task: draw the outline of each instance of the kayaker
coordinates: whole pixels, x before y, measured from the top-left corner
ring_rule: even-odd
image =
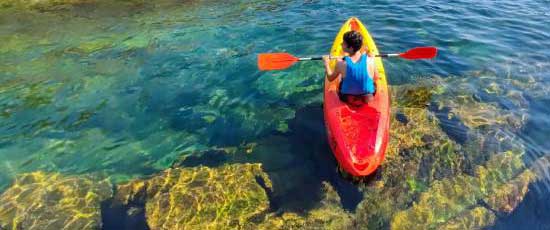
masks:
[[[374,97],[375,89],[374,76],[376,76],[376,69],[373,56],[362,50],[363,38],[359,32],[355,31],[349,31],[343,35],[342,50],[348,54],[342,60],[338,60],[335,70],[333,72],[329,66],[330,60],[328,55],[323,56],[326,73],[330,82],[341,76],[340,90],[339,91],[340,100],[350,104],[357,105],[367,103]]]

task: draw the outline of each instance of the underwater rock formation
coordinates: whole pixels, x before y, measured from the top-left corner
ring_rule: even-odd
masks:
[[[438,100],[438,107],[445,106],[449,108],[451,115],[459,117],[468,128],[485,128],[489,126],[507,128],[513,130],[518,130],[525,124],[526,120],[524,113],[528,106],[522,89],[513,86],[512,82],[501,79],[493,74],[487,73],[478,73],[472,77],[461,77],[451,78],[445,81],[438,79],[442,84],[438,88],[437,92],[433,94],[434,100]]]
[[[306,213],[287,212],[286,210],[271,210],[269,198],[272,188],[271,182],[266,173],[262,171],[262,164],[231,164],[212,168],[201,166],[190,168],[171,168],[150,179],[138,180],[119,186],[110,206],[127,206],[126,210],[144,209],[148,229],[180,229],[184,227],[194,229],[208,228],[213,229],[239,228],[244,229],[290,229],[295,228],[304,229],[341,229],[351,223],[351,214],[345,211],[341,206],[340,198],[332,186],[325,181],[322,186],[323,197],[319,205]]]
[[[412,90],[407,86],[392,87],[393,97],[400,100],[393,100],[393,106],[397,111],[392,118],[389,143],[386,154],[386,159],[381,166],[380,178],[363,186],[364,199],[358,206],[353,221],[354,228],[360,229],[366,227],[370,229],[388,229],[393,215],[399,210],[406,209],[420,194],[428,189],[432,182],[454,176],[463,172],[467,166],[464,151],[461,146],[451,139],[441,128],[437,120],[425,106],[429,102],[432,92],[428,92],[425,86],[423,93]]]
[[[101,229],[101,224],[100,203],[104,200],[112,196],[112,186],[107,180],[97,181],[87,176],[64,176],[58,173],[46,173],[40,171],[36,172],[24,174],[17,177],[13,185],[4,192],[0,197],[0,229],[23,229],[27,230],[38,229],[42,230],[47,229],[55,230],[64,229]]]
[[[478,132],[478,127],[469,124],[463,117],[455,120],[458,124],[441,125],[445,120],[440,119],[439,114],[431,108],[434,102],[441,102],[445,91],[439,87],[421,87],[418,91],[413,90],[419,86],[392,86],[394,116],[391,123],[390,140],[386,154],[386,161],[381,165],[380,178],[363,185],[364,200],[359,204],[352,222],[352,228],[360,229],[366,227],[370,229],[469,229],[491,225],[499,215],[506,215],[520,203],[534,177],[532,172],[525,168],[521,159],[522,146],[515,146],[504,148],[500,146],[489,146],[491,132]],[[511,129],[504,124],[494,122],[485,124],[482,129],[489,130]],[[474,111],[484,103],[477,102],[469,104],[468,110]],[[455,134],[457,125],[464,127],[464,133]],[[448,116],[455,116],[450,108]],[[464,134],[465,138],[455,136]],[[471,138],[472,133],[479,135]]]
[[[423,182],[428,182],[457,174],[461,172],[467,167],[464,151],[461,145],[450,139],[448,135],[439,127],[438,121],[426,108],[404,107],[400,104],[397,105],[399,112],[392,117],[390,136],[391,136],[386,155],[386,160],[383,166],[384,170],[383,179],[386,186],[391,186],[400,184],[413,178],[422,178]],[[407,120],[406,123],[397,120],[397,114]]]
[[[496,215],[492,212],[484,207],[477,206],[474,208],[466,211],[460,214],[456,217],[450,220],[442,225],[438,227],[438,229],[447,230],[453,230],[476,229],[480,229],[486,226],[492,225],[496,219]]]
[[[168,169],[159,175],[147,180],[137,180],[127,184],[119,186],[114,202],[123,205],[131,203],[145,203],[145,214],[148,226],[152,229],[180,229],[184,227],[195,229],[212,228],[217,229],[242,227],[252,219],[262,215],[269,210],[269,202],[267,194],[271,186],[270,180],[262,170],[260,164],[234,164],[214,168],[202,167]]]
[[[61,5],[69,5],[76,4],[91,3],[96,1],[94,0],[35,0],[31,1],[19,0],[5,0],[1,2],[0,3],[0,7],[13,6],[28,8],[49,8]]]
[[[435,182],[427,191],[422,193],[417,201],[413,204],[411,208],[397,213],[392,218],[391,229],[438,229],[442,228],[453,229],[458,225],[460,229],[482,228],[493,224],[495,217],[483,209],[508,213],[514,209],[526,193],[528,184],[536,178],[530,170],[525,168],[519,154],[512,152],[506,152],[492,156],[485,166],[478,166],[474,176],[464,174]]]
[[[301,216],[300,214],[289,212],[285,212],[281,214],[271,213],[265,216],[265,219],[256,225],[251,223],[245,227],[248,229],[344,229],[351,224],[351,215],[341,208],[340,198],[332,186],[328,182],[323,182],[323,198],[318,207]]]

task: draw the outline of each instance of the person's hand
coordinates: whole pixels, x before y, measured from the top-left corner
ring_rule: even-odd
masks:
[[[370,57],[374,57],[373,53],[371,52],[367,52],[367,56]]]
[[[330,56],[328,55],[324,55],[322,56],[324,64],[327,66],[329,65],[330,61]]]

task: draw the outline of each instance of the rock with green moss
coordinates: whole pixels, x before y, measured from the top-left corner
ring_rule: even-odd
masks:
[[[392,102],[393,112],[390,134],[390,143],[378,178],[362,186],[365,199],[358,206],[351,227],[359,229],[363,228],[374,229],[416,229],[460,228],[465,229],[476,228],[494,223],[495,213],[506,214],[515,208],[525,195],[528,185],[533,179],[533,174],[525,168],[520,158],[523,148],[519,146],[506,147],[499,145],[491,146],[490,139],[491,132],[481,132],[479,126],[469,125],[467,120],[472,114],[463,113],[466,119],[453,119],[442,116],[458,116],[450,109],[447,115],[432,107],[449,98],[448,90],[441,87],[431,87],[420,84],[419,86],[392,86]],[[497,122],[491,122],[484,125],[484,130],[514,130],[504,124]],[[462,140],[452,135],[456,125],[463,127],[467,138]],[[473,111],[491,103],[474,101],[468,104],[468,111]],[[458,124],[441,124],[452,120]],[[463,103],[458,98],[456,103]]]
[[[526,169],[521,159],[521,154],[510,152],[494,155],[484,166],[477,166],[474,176],[464,174],[435,182],[426,192],[422,193],[417,201],[413,204],[411,208],[397,213],[392,217],[391,229],[409,229],[413,228],[424,229],[436,229],[445,228],[452,229],[457,225],[468,229],[485,227],[494,223],[494,216],[479,208],[478,204],[485,203],[494,211],[511,212],[519,203],[526,194],[528,184],[534,180],[534,175],[530,170]]]
[[[392,100],[394,109],[391,122],[390,141],[386,153],[386,158],[382,165],[379,178],[363,186],[364,199],[358,206],[353,221],[353,226],[359,229],[363,228],[374,229],[388,229],[393,216],[397,211],[405,209],[423,192],[429,189],[430,185],[436,181],[457,175],[463,172],[467,167],[466,157],[462,146],[449,138],[439,125],[439,122],[426,107],[434,93],[432,89],[422,86],[418,92],[414,92],[415,87],[405,86],[392,87],[393,98],[399,98]]]
[[[535,174],[530,170],[526,170],[511,181],[503,185],[496,189],[493,193],[488,196],[483,198],[483,201],[493,210],[502,214],[508,214],[512,212],[521,202],[526,195],[528,191],[528,187],[531,182],[535,179]]]
[[[62,6],[77,4],[92,3],[96,1],[94,0],[36,0],[32,1],[18,0],[5,0],[0,3],[0,7],[16,6],[22,8],[43,9],[48,8],[52,8]]]
[[[159,175],[147,180],[137,180],[127,184],[119,186],[114,202],[120,204],[143,203],[145,207],[145,216],[148,226],[152,229],[179,229],[185,228],[200,229],[208,228],[217,229],[242,227],[252,219],[265,214],[269,208],[269,202],[267,194],[271,187],[271,183],[268,177],[262,170],[260,164],[234,164],[213,168],[206,167],[182,168],[173,168],[165,171]]]
[[[528,105],[521,88],[514,87],[509,80],[502,79],[495,75],[490,73],[478,73],[468,77],[461,77],[451,78],[444,81],[440,80],[442,89],[438,93],[433,96],[440,108],[444,106],[450,108],[450,114],[457,116],[462,120],[467,127],[472,128],[486,129],[488,126],[506,128],[513,130],[517,130],[521,128],[526,121],[525,113]]]
[[[54,230],[63,229],[101,229],[101,224],[100,203],[112,196],[112,186],[107,180],[97,181],[90,177],[86,176],[72,177],[74,176],[66,176],[56,173],[50,174],[38,171],[33,173],[23,174],[17,177],[13,185],[6,190],[0,197],[0,229],[50,229]]]
[[[136,180],[127,184],[119,185],[111,206],[126,206],[125,210],[140,209],[145,210],[145,217],[148,227],[152,229],[179,229],[185,227],[195,229],[225,229],[229,228],[254,229],[342,229],[347,226],[351,225],[351,214],[342,209],[340,198],[332,186],[326,182],[323,183],[323,198],[319,205],[306,213],[301,214],[282,210],[270,210],[268,195],[272,189],[271,181],[262,169],[261,164],[232,164],[218,167],[171,168],[158,175],[148,179]]]
[[[475,206],[477,207],[465,211],[442,225],[438,227],[438,229],[445,230],[454,230],[475,229],[481,229],[484,227],[492,225],[496,219],[496,215],[491,211],[486,208],[479,206]]]
[[[302,215],[290,212],[278,213],[271,213],[265,216],[263,220],[255,225],[251,223],[245,227],[248,229],[324,229],[344,229],[351,224],[352,215],[341,208],[340,197],[329,183],[323,181],[323,198],[318,207]]]

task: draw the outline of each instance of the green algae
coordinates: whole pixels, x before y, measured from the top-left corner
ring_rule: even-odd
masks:
[[[523,172],[512,180],[494,190],[494,193],[489,195],[484,198],[484,202],[494,211],[503,214],[508,214],[512,212],[519,204],[523,199],[528,191],[528,187],[531,182],[535,180],[535,175],[530,169]]]
[[[404,100],[393,100],[393,106],[398,108],[399,112],[406,120],[397,121],[395,113],[392,117],[390,135],[390,141],[386,154],[386,159],[382,165],[380,179],[375,181],[363,188],[364,199],[358,206],[353,221],[353,226],[358,229],[365,225],[368,229],[386,229],[390,227],[391,220],[396,211],[405,209],[409,203],[414,201],[420,194],[428,189],[434,181],[461,173],[465,167],[464,157],[461,146],[449,139],[439,126],[437,120],[430,114],[425,105],[432,99],[428,91],[429,87],[423,87],[425,93],[417,94],[411,93],[413,86],[392,87],[392,94]]]
[[[422,192],[426,190],[427,190],[427,186],[421,181],[415,179],[411,177],[406,180],[406,181],[410,191],[413,193]]]
[[[397,104],[401,107],[414,108],[423,108],[427,106],[431,102],[432,98],[432,94],[437,93],[437,91],[428,85],[419,84],[419,86],[412,87],[412,86],[400,86],[398,90],[399,94],[395,95],[396,99],[395,100]]]
[[[148,46],[152,38],[148,34],[140,33],[137,35],[132,35],[125,39],[120,44],[121,47],[126,50],[131,50],[136,49],[143,48]]]
[[[400,228],[400,221],[407,226],[417,226],[408,222],[409,216],[426,220],[428,224],[417,227],[454,229],[459,228],[479,228],[491,225],[494,221],[495,211],[508,213],[522,200],[532,176],[524,167],[517,153],[509,152],[496,154],[488,161],[466,162],[469,154],[475,154],[473,145],[462,146],[449,139],[438,125],[438,121],[424,108],[400,107],[400,111],[407,119],[406,123],[392,119],[392,143],[389,147],[381,179],[363,188],[364,198],[354,216],[343,211],[335,194],[329,195],[324,204],[314,208],[303,214],[283,211],[270,213],[267,195],[258,196],[252,195],[228,207],[212,205],[213,209],[201,205],[219,203],[218,198],[207,197],[196,200],[188,192],[198,192],[207,193],[223,187],[227,193],[240,189],[227,187],[223,181],[228,178],[240,181],[252,181],[266,194],[266,189],[251,176],[241,180],[231,173],[248,166],[236,165],[230,170],[224,166],[217,168],[196,167],[192,168],[175,168],[160,174],[153,184],[165,184],[165,187],[153,188],[152,194],[157,194],[161,191],[174,192],[168,198],[157,195],[144,195],[155,179],[134,181],[131,195],[126,194],[125,184],[119,187],[119,198],[124,205],[136,199],[144,201],[144,210],[157,210],[152,213],[145,211],[148,223],[157,226],[167,223],[171,226],[182,226],[175,216],[188,216],[184,223],[199,226],[198,222],[210,221],[212,229],[227,225],[250,229],[280,229],[303,228],[315,229],[322,228],[336,229],[353,228],[360,229],[367,225],[369,229]],[[255,142],[236,147],[224,148],[220,150],[234,161],[256,160],[270,163],[273,153],[278,153],[277,158],[284,158],[291,147],[285,140],[270,139],[263,142]],[[82,143],[77,139],[72,142],[53,140],[41,156],[45,160],[52,151],[59,157],[65,156]],[[101,146],[110,151],[124,151],[118,143],[98,129],[92,129],[88,142]],[[187,154],[192,148],[188,150],[171,152],[162,162],[145,157],[157,169],[165,168],[176,158]],[[281,173],[273,173],[272,178],[262,177],[266,184],[289,184],[289,178],[296,173]],[[218,91],[210,106],[224,105],[230,101],[226,91]],[[147,157],[147,145],[130,145],[133,152],[143,153]],[[293,190],[293,186],[266,186],[281,189],[268,192],[275,194]],[[146,142],[157,143],[167,136],[148,135]],[[109,168],[126,158],[123,153],[119,160],[112,159],[101,167]],[[189,207],[196,212],[201,207],[200,216],[190,216],[181,210]],[[468,168],[468,164],[484,164],[474,167],[474,176],[464,173]],[[288,155],[289,160],[282,160],[279,166],[285,171],[290,171],[284,167],[293,157]],[[185,207],[175,207],[172,215],[164,216],[169,210],[162,208],[180,205]],[[326,194],[332,194],[325,182],[323,186]],[[121,175],[118,182],[133,178]],[[484,201],[490,209],[477,205]],[[61,160],[50,165],[61,164]],[[237,186],[248,186],[247,182]],[[260,207],[259,211],[250,207]],[[231,201],[235,198],[221,199]],[[179,173],[167,173],[172,170]],[[191,181],[184,178],[193,177]],[[271,154],[260,154],[267,151]],[[189,140],[189,144],[197,141]],[[24,165],[32,166],[32,162]],[[129,162],[124,165],[134,164]]]
[[[527,186],[533,179],[533,174],[523,166],[521,158],[522,146],[517,146],[504,153],[496,153],[500,148],[480,149],[487,134],[479,133],[479,137],[460,144],[454,141],[443,131],[439,121],[425,105],[443,100],[441,95],[448,94],[446,90],[436,87],[425,86],[421,84],[419,93],[412,93],[416,87],[407,85],[392,87],[393,96],[399,100],[392,100],[393,106],[397,110],[392,117],[389,145],[379,178],[363,187],[364,199],[357,207],[352,226],[365,226],[369,229],[433,229],[480,228],[492,225],[495,220],[495,211],[507,213],[515,208],[525,195]],[[499,129],[507,124],[491,123],[486,128]],[[485,104],[476,101],[469,110],[474,110]],[[486,203],[490,209],[478,205],[478,203]],[[491,203],[498,200],[503,201],[496,206]]]
[[[243,165],[228,165],[217,168],[198,167],[192,168],[181,168],[170,169],[151,179],[134,181],[129,184],[119,186],[116,197],[117,201],[123,204],[127,204],[141,193],[146,195],[137,198],[145,199],[145,210],[148,225],[153,229],[176,229],[185,227],[200,228],[210,228],[219,229],[228,227],[232,228],[245,225],[250,219],[267,212],[269,205],[266,189],[271,187],[270,181],[266,174],[262,172],[260,164],[245,164]],[[259,184],[257,177],[263,182]]]
[[[527,106],[524,101],[522,90],[520,90],[515,87],[511,87],[510,81],[501,80],[496,76],[482,72],[473,74],[469,77],[460,78],[458,77],[452,78],[447,81],[439,81],[445,83],[441,86],[444,88],[443,92],[434,96],[434,100],[438,100],[438,106],[446,106],[451,108],[451,113],[459,117],[469,128],[481,130],[488,127],[499,127],[517,130],[521,128],[526,121],[523,115]],[[513,112],[509,112],[509,108],[504,107],[500,104],[496,103],[496,98],[507,94],[511,95],[506,99],[511,99],[510,103],[517,107]],[[479,95],[483,95],[484,100],[480,100]]]
[[[426,108],[410,107],[400,107],[399,112],[409,120],[405,123],[396,120],[396,115],[392,116],[392,120],[390,134],[391,137],[386,156],[388,165],[395,166],[397,171],[390,171],[389,173],[399,174],[399,164],[405,165],[406,172],[403,176],[399,176],[401,182],[408,180],[417,176],[423,181],[430,181],[460,172],[465,168],[464,156],[462,147],[449,139],[439,126],[437,121],[429,112]],[[394,88],[393,92],[400,93],[400,88]],[[422,100],[420,104],[424,105],[426,101]],[[395,181],[395,176],[388,180]],[[406,175],[412,176],[407,179]],[[393,166],[388,169],[393,170]],[[409,91],[408,87],[404,90]]]
[[[203,120],[207,123],[211,124],[212,123],[216,120],[216,116],[210,115],[205,115],[204,117],[203,115]]]
[[[74,4],[79,4],[84,3],[93,2],[93,0],[59,0],[37,1],[31,1],[11,0],[4,0],[6,1],[2,1],[2,3],[0,6],[5,7],[16,7],[34,9],[44,9],[58,7],[65,5],[66,6]]]
[[[392,218],[391,229],[408,229],[412,228],[433,229],[437,229],[442,225],[448,224],[453,225],[452,219],[462,215],[462,213],[476,206],[480,200],[486,199],[493,201],[504,196],[519,197],[520,201],[525,194],[527,186],[534,178],[534,174],[525,168],[521,159],[521,154],[510,152],[506,152],[494,156],[483,166],[477,166],[475,176],[462,174],[457,176],[435,182],[431,185],[429,190],[421,194],[417,202],[415,202],[411,208],[404,211],[400,211]],[[505,210],[509,212],[518,204],[517,200],[501,199],[502,204],[496,205],[489,201],[489,206],[496,210]],[[465,216],[469,216],[476,214],[481,215],[474,219],[486,217],[486,213],[476,210]],[[485,219],[480,222],[487,225],[482,227],[493,224]],[[521,192],[513,192],[518,189]],[[488,220],[492,220],[490,216]]]
[[[485,227],[493,225],[496,219],[496,215],[491,211],[485,208],[480,206],[475,206],[477,207],[465,211],[442,225],[437,227],[439,228],[437,229],[448,230],[477,229],[484,229]]]
[[[33,142],[25,146],[11,146],[0,151],[4,158],[17,166],[17,173],[36,170],[61,171],[72,173],[97,172],[118,172],[112,174],[125,174],[134,176],[153,171],[165,169],[171,165],[172,161],[180,155],[182,146],[194,146],[197,142],[195,136],[183,132],[165,136],[157,133],[149,135],[142,139],[138,140],[128,137],[120,136],[115,138],[108,135],[101,129],[96,128],[80,131],[78,136],[70,139],[44,138],[35,138]],[[24,154],[29,157],[22,157],[18,154]],[[105,157],[106,153],[110,153],[110,157]],[[75,125],[79,125],[77,120]],[[80,159],[88,159],[83,161]]]
[[[314,103],[321,103],[322,95],[322,87],[323,75],[319,74],[317,66],[309,65],[298,65],[296,71],[290,72],[285,71],[275,72],[265,72],[255,81],[255,87],[262,93],[267,96],[266,100],[275,99],[279,101],[282,100],[287,100],[302,106]]]
[[[224,89],[216,89],[209,94],[207,103],[199,103],[193,106],[180,108],[181,112],[186,114],[186,118],[197,122],[190,125],[184,129],[193,129],[201,123],[203,128],[200,133],[208,136],[213,134],[211,133],[227,136],[231,136],[236,135],[227,133],[227,130],[212,130],[220,126],[227,127],[233,127],[232,131],[239,134],[240,138],[246,141],[256,138],[261,135],[274,130],[282,132],[288,132],[288,126],[287,122],[295,117],[295,110],[289,107],[262,103],[256,103],[252,104],[245,101],[235,99],[232,95],[234,92]],[[229,143],[235,145],[239,143]],[[201,119],[197,119],[199,115]]]
[[[119,186],[113,202],[114,205],[127,205],[133,203],[144,203],[145,217],[149,227],[153,229],[170,229],[183,227],[221,229],[231,228],[250,229],[291,229],[295,228],[306,229],[341,229],[351,223],[351,215],[340,207],[340,198],[332,186],[325,182],[322,187],[323,198],[318,206],[304,214],[300,214],[292,212],[270,212],[268,194],[273,189],[270,178],[262,172],[260,164],[232,164],[214,168],[202,167],[169,169],[161,174],[146,180],[136,180],[124,185]]]
[[[75,48],[70,48],[65,51],[69,52],[74,52],[88,54],[104,49],[110,48],[112,45],[113,40],[104,38],[98,38],[100,39],[95,39],[90,41],[82,42]]]
[[[193,2],[162,1],[153,3],[93,1],[43,1],[38,5],[24,4],[20,1],[9,1],[14,3],[13,7],[0,12],[2,18],[12,18],[20,23],[8,23],[0,36],[6,42],[0,45],[0,52],[7,61],[0,63],[0,70],[14,80],[0,86],[0,113],[2,125],[9,134],[0,137],[7,144],[0,152],[5,159],[17,165],[16,174],[39,169],[79,173],[97,170],[111,173],[122,180],[127,180],[129,176],[138,176],[168,167],[181,154],[191,149],[202,149],[209,145],[238,145],[270,132],[286,133],[290,131],[288,123],[295,115],[295,108],[272,98],[263,100],[268,95],[260,93],[260,102],[251,103],[249,91],[260,85],[255,82],[248,88],[242,88],[242,77],[235,77],[236,72],[229,69],[242,58],[251,59],[254,45],[242,46],[239,41],[242,36],[232,32],[203,30],[213,22],[188,15],[188,13],[211,10]],[[153,81],[144,69],[148,66],[164,67],[164,53],[173,49],[178,63],[199,57],[196,53],[202,50],[213,57],[213,62],[191,63],[182,67],[182,71],[167,75],[165,79]],[[207,88],[196,103],[178,108],[168,108],[164,105],[176,104],[178,94],[185,87],[193,88],[202,85]],[[303,80],[301,90],[295,91],[289,86],[290,100],[308,93],[307,101],[311,98],[320,101],[319,86]],[[200,47],[202,39],[209,36],[230,36],[234,39]],[[220,65],[227,76],[213,72],[209,78],[197,70]],[[49,142],[64,143],[64,148],[50,150]],[[240,9],[227,8],[220,12],[235,11],[235,15],[247,9],[246,4]],[[160,57],[159,63],[147,63],[152,57]],[[191,112],[189,117],[178,113],[179,109]],[[316,72],[316,68],[308,66],[308,74]],[[164,30],[158,26],[169,25],[174,29]],[[150,10],[161,6],[167,8],[162,11]],[[219,85],[220,78],[231,79]],[[79,155],[84,158],[90,161],[77,161]],[[209,91],[217,84],[219,90]],[[182,5],[187,13],[181,15]]]
[[[36,83],[31,85],[27,88],[20,94],[19,99],[21,100],[22,106],[30,108],[36,108],[42,106],[51,104],[56,93],[61,85],[59,84],[52,84]]]
[[[0,196],[0,226],[4,229],[100,229],[101,227],[100,202],[112,196],[112,191],[111,184],[106,180],[96,181],[94,178],[82,176],[76,177],[66,176],[56,173],[45,173],[39,171],[18,176],[13,185]]]
[[[346,227],[351,225],[351,214],[342,209],[340,203],[340,198],[332,186],[326,182],[323,182],[322,190],[323,194],[323,198],[318,206],[304,215],[300,215],[290,212],[286,212],[279,214],[271,213],[265,216],[259,224],[255,226],[250,224],[244,228],[247,229],[345,229]]]
[[[532,174],[524,168],[517,152],[508,152],[496,154],[487,161],[479,161],[467,162],[470,152],[476,144],[463,146],[449,139],[438,125],[438,121],[432,117],[426,108],[399,108],[409,122],[391,121],[395,131],[392,134],[393,147],[388,150],[387,159],[383,166],[384,170],[380,180],[364,188],[364,199],[353,216],[349,217],[337,208],[332,211],[314,209],[303,215],[290,212],[276,213],[264,212],[249,219],[248,225],[238,225],[247,228],[283,228],[333,228],[337,229],[348,228],[362,228],[367,225],[369,229],[394,228],[399,229],[401,223],[408,227],[418,224],[418,218],[427,220],[426,225],[418,225],[419,228],[442,228],[446,229],[467,228],[479,228],[490,226],[495,220],[495,211],[508,213],[521,201],[532,178]],[[237,154],[230,157],[242,157],[245,152],[250,155],[268,150],[261,150],[267,144],[255,143],[253,148],[243,146],[232,150],[223,150],[224,154]],[[278,176],[287,181],[289,176],[273,174],[272,183],[284,184],[276,181]],[[464,174],[473,164],[475,175]],[[486,203],[491,210],[477,204],[481,202]],[[283,147],[278,150],[269,150],[280,152],[288,151]],[[406,222],[411,214],[414,222]],[[334,219],[328,218],[334,210]],[[481,163],[485,166],[475,166]],[[503,202],[494,202],[501,199]],[[409,203],[413,203],[412,209]],[[275,190],[271,193],[279,192]]]

